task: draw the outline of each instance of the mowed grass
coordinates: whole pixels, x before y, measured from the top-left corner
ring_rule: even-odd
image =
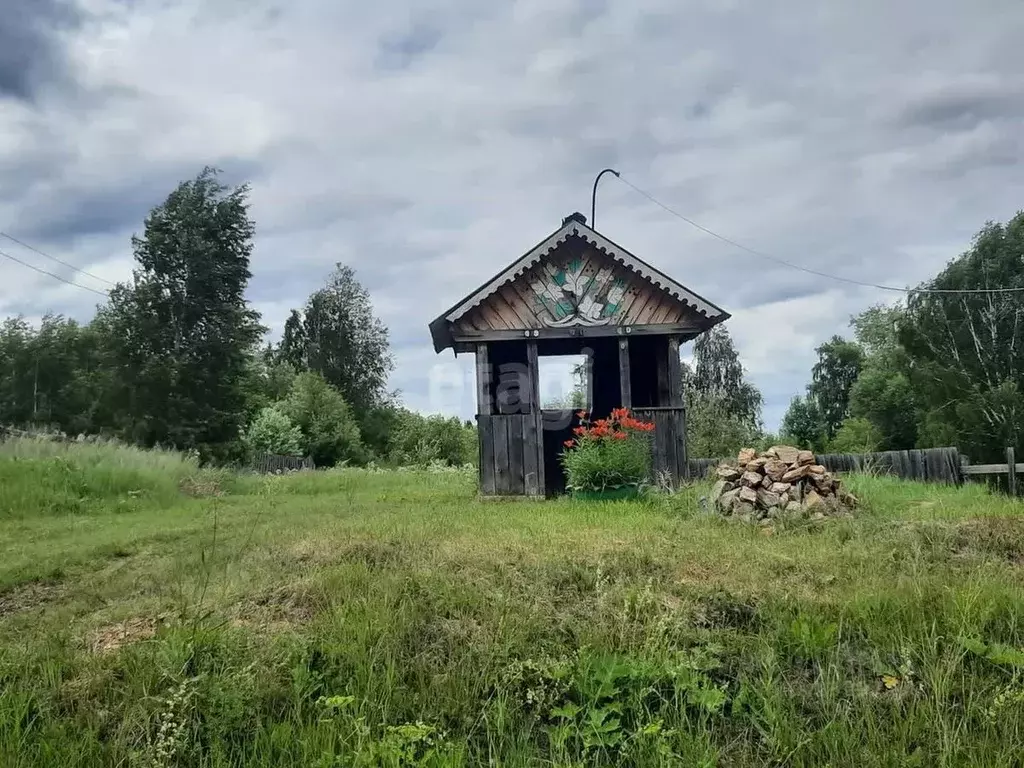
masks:
[[[652,500],[598,504],[478,500],[473,477],[463,473],[335,471],[262,478],[203,471],[181,457],[114,446],[0,445],[0,766],[585,766],[594,765],[1017,766],[1024,751],[1024,534],[1019,505],[974,486],[957,490],[862,477],[847,480],[864,504],[857,518],[766,529],[720,520],[701,509],[702,486]]]

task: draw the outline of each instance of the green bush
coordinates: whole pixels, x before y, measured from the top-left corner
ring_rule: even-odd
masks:
[[[833,439],[828,445],[828,451],[835,453],[871,453],[878,450],[883,441],[883,437],[880,431],[872,422],[865,418],[850,417],[844,420]]]
[[[567,440],[561,458],[567,474],[567,486],[571,491],[601,490],[629,485],[638,485],[648,479],[651,468],[651,449],[648,435],[653,429],[653,424],[635,420],[625,408],[614,410],[609,418],[594,421],[584,418],[582,425],[574,429],[575,439]]]
[[[438,462],[453,466],[459,466],[477,462],[477,441],[475,428],[455,417],[445,417],[438,415],[424,416],[415,412],[401,411],[393,431],[389,461],[399,465],[425,466]]]
[[[281,455],[301,456],[302,452],[303,435],[301,430],[293,424],[290,418],[277,407],[270,406],[262,409],[246,430],[243,440],[248,453],[263,452]]]
[[[317,466],[332,466],[342,462],[361,464],[367,459],[357,422],[341,393],[330,385],[319,373],[305,372],[296,377],[288,396],[280,406],[281,410],[300,430],[303,438],[303,452],[313,458]]]

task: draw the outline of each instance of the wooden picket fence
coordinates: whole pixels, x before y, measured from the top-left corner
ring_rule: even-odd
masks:
[[[248,467],[253,471],[260,474],[282,474],[286,472],[316,469],[312,457],[301,457],[264,453],[260,453],[253,456]]]
[[[1024,492],[1024,483],[1018,482],[1018,475],[1024,475],[1024,463],[1016,463],[1014,448],[1006,448],[1006,464],[973,464],[954,447],[935,448],[855,454],[816,454],[816,462],[831,472],[843,473],[860,472],[888,475],[910,480],[959,486],[968,480],[984,479],[993,486],[1006,491],[1013,497]],[[706,478],[724,459],[690,459],[687,464],[690,478]]]
[[[926,482],[959,485],[965,480],[964,461],[956,447],[890,451],[860,454],[820,454],[815,456],[816,462],[831,472],[847,473],[852,472],[866,472],[896,476],[901,478]],[[705,477],[723,459],[693,459],[688,462],[689,475],[694,478]]]

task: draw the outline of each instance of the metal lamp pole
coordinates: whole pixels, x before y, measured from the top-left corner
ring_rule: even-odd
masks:
[[[605,168],[599,173],[595,179],[592,192],[592,208],[590,224],[591,228],[595,229],[596,199],[597,188],[600,180],[605,173],[611,173],[618,177],[620,176],[619,172],[611,168]]]

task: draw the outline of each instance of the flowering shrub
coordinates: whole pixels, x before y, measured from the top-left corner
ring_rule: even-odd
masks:
[[[638,485],[648,478],[651,467],[651,453],[649,434],[654,428],[654,424],[635,419],[626,408],[612,410],[610,418],[591,421],[585,411],[577,412],[582,424],[573,430],[575,437],[566,441],[561,460],[567,474],[567,487],[572,491],[604,490],[629,485]]]

